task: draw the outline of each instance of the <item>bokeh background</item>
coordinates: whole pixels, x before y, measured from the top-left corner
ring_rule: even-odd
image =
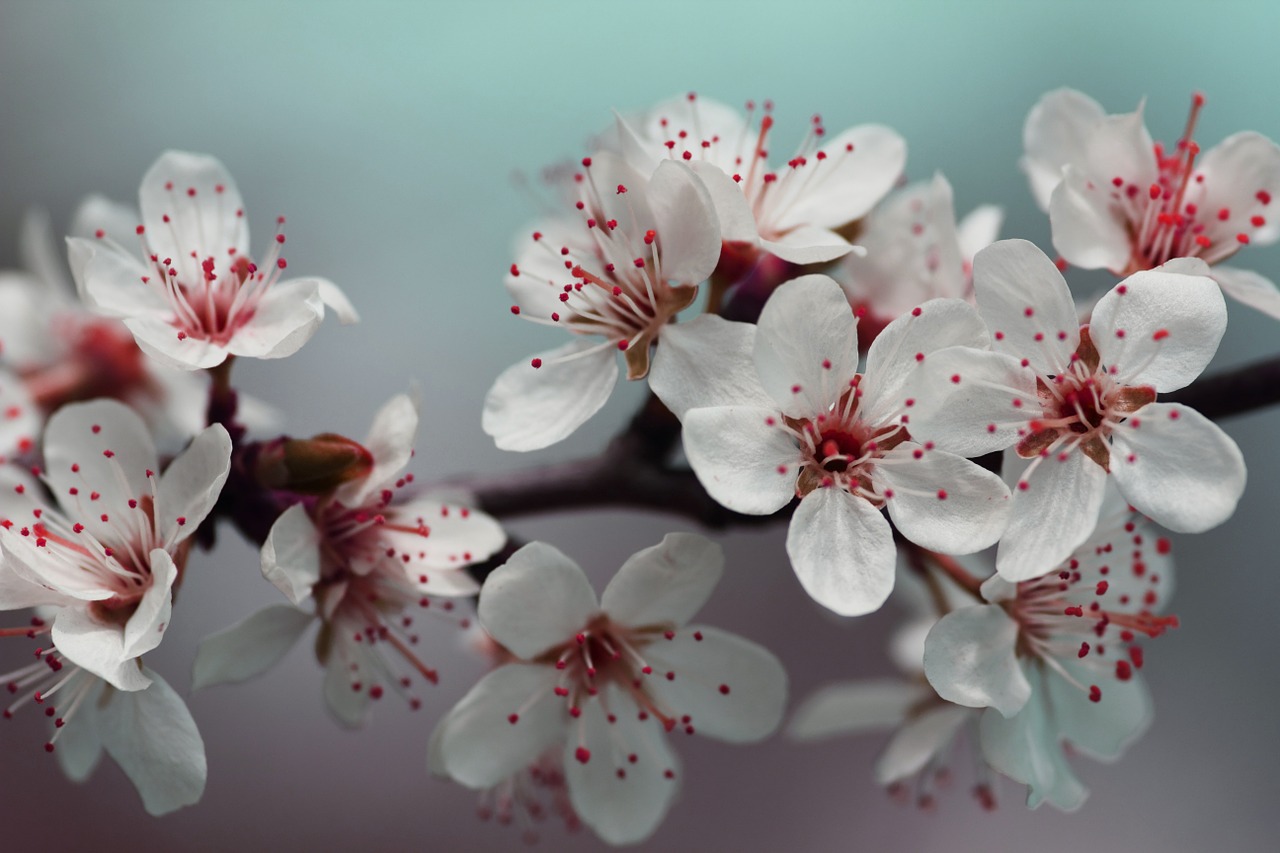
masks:
[[[541,328],[512,319],[500,280],[537,205],[513,176],[580,153],[584,138],[609,123],[611,108],[636,108],[689,89],[730,102],[773,97],[781,136],[798,140],[810,113],[821,111],[831,132],[865,120],[891,124],[908,139],[910,177],[946,173],[961,211],[992,201],[1008,211],[1005,233],[1049,246],[1049,229],[1017,169],[1023,117],[1043,91],[1071,84],[1121,112],[1145,97],[1154,136],[1176,139],[1193,89],[1209,95],[1197,138],[1205,145],[1246,127],[1280,139],[1275,49],[1280,3],[1070,2],[563,3],[87,2],[0,0],[0,266],[16,266],[19,222],[28,206],[44,207],[63,228],[80,196],[92,191],[130,201],[147,166],[167,147],[216,153],[237,177],[261,246],[276,214],[288,215],[290,269],[338,281],[363,312],[363,324],[342,329],[331,320],[294,359],[236,366],[239,385],[281,408],[294,435],[334,430],[360,437],[377,405],[416,381],[426,401],[415,471],[420,479],[509,470],[599,450],[641,397],[631,388],[565,444],[528,457],[497,452],[478,428],[483,395],[498,371],[552,340]],[[748,749],[683,738],[684,791],[647,850],[1156,850],[1275,850],[1280,796],[1276,613],[1280,590],[1273,525],[1280,479],[1280,412],[1270,410],[1225,422],[1249,461],[1250,484],[1236,517],[1209,535],[1175,538],[1182,628],[1149,647],[1147,671],[1158,714],[1150,733],[1116,766],[1077,762],[1093,796],[1078,815],[1025,811],[1019,786],[1003,785],[996,814],[982,813],[967,792],[971,769],[961,760],[954,786],[931,815],[892,802],[870,780],[879,736],[795,747],[779,739]],[[443,673],[420,713],[385,699],[368,730],[350,734],[330,722],[320,700],[320,674],[304,642],[269,677],[188,697],[209,750],[209,784],[202,804],[160,820],[148,819],[121,771],[106,761],[87,785],[70,785],[43,751],[43,720],[26,713],[0,730],[0,824],[6,849],[493,850],[521,847],[519,832],[474,820],[474,794],[426,776],[424,755],[432,724],[483,671],[451,626],[429,629],[430,659]],[[831,679],[892,674],[883,651],[893,612],[842,624],[806,600],[786,565],[781,528],[723,535],[729,569],[705,619],[771,646],[788,666],[796,699]],[[277,599],[257,571],[257,555],[227,532],[215,554],[194,557],[166,644],[148,661],[184,693],[197,640]],[[689,523],[653,514],[608,511],[521,520],[511,532],[557,543],[602,583],[628,554]],[[1274,353],[1278,325],[1234,305],[1218,368]],[[547,827],[543,850],[593,850],[598,842]],[[1280,280],[1280,248],[1246,251],[1248,264]]]

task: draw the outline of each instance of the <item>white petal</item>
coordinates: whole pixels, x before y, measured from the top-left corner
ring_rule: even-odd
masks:
[[[296,279],[277,283],[268,290],[259,303],[251,319],[234,333],[226,345],[228,352],[235,355],[267,359],[283,358],[295,353],[308,341],[323,320],[324,307],[319,292],[319,279]]]
[[[669,533],[660,543],[633,554],[621,567],[601,596],[601,608],[620,624],[634,626],[669,624],[677,627],[685,624],[707,601],[722,575],[724,561],[723,550],[719,545],[699,535],[688,533]]]
[[[1196,162],[1196,171],[1204,176],[1204,195],[1201,206],[1203,210],[1229,210],[1230,216],[1220,227],[1231,233],[1245,232],[1250,235],[1251,245],[1268,245],[1280,238],[1280,221],[1273,212],[1256,197],[1261,190],[1273,197],[1280,197],[1280,146],[1261,134],[1250,130],[1231,135],[1204,153]],[[1249,220],[1256,214],[1265,214],[1265,224],[1259,228]]]
[[[881,125],[861,125],[844,131],[820,146],[828,155],[824,161],[811,156],[804,170],[814,170],[818,175],[811,181],[805,173],[794,177],[806,182],[778,218],[769,224],[779,233],[808,223],[825,228],[835,228],[861,218],[893,188],[902,172],[906,159],[906,143],[894,130]]]
[[[1023,130],[1024,157],[1019,164],[1029,177],[1033,195],[1042,210],[1048,211],[1050,195],[1061,179],[1062,168],[1067,165],[1081,166],[1085,163],[1090,135],[1105,117],[1105,112],[1097,102],[1076,90],[1061,88],[1048,93],[1042,97],[1028,114]]]
[[[683,284],[696,284],[705,280],[715,268],[721,252],[721,231],[712,198],[703,182],[689,166],[680,161],[664,160],[649,180],[648,199],[656,225],[660,274],[663,279]]]
[[[761,740],[773,732],[781,721],[787,695],[787,675],[778,659],[764,647],[731,633],[707,626],[691,625],[677,631],[671,640],[657,640],[643,651],[646,661],[655,668],[649,688],[681,723],[687,716],[696,733],[733,743],[743,743]],[[666,673],[674,673],[674,678],[668,679]]]
[[[178,329],[162,318],[149,316],[124,318],[124,324],[134,336],[136,342],[147,356],[172,369],[187,371],[207,369],[221,364],[228,357],[228,350],[221,345],[208,340],[187,335],[180,337]]]
[[[976,605],[955,610],[942,617],[929,633],[925,646],[924,667],[929,682],[943,699],[969,707],[993,707],[1006,717],[1011,717],[1025,705],[1031,694],[1031,687],[1016,656],[1019,626],[999,605]]]
[[[983,205],[976,208],[960,220],[957,226],[957,239],[962,258],[967,261],[971,261],[979,251],[997,240],[1004,220],[1004,210],[996,205]]]
[[[742,189],[720,168],[711,162],[695,160],[688,164],[703,183],[711,198],[720,226],[722,241],[752,244],[759,243],[756,222]]]
[[[334,283],[326,279],[315,279],[318,286],[317,293],[321,301],[328,309],[333,311],[341,324],[346,325],[353,324],[359,321],[359,314],[344,292]]]
[[[1221,266],[1213,268],[1212,276],[1226,295],[1274,318],[1280,319],[1280,291],[1274,283],[1253,271]]]
[[[373,467],[365,477],[343,485],[334,492],[335,499],[348,506],[361,506],[368,497],[395,478],[398,472],[408,464],[413,454],[413,447],[419,424],[418,408],[407,394],[398,394],[381,407],[375,416],[371,428],[362,445],[373,457]]]
[[[820,275],[806,275],[778,286],[765,305],[759,317],[753,358],[763,386],[787,415],[802,417],[826,412],[848,390],[858,366],[857,321],[843,292],[832,279]]]
[[[1036,578],[1058,567],[1092,532],[1096,525],[1108,474],[1079,450],[1072,450],[1064,461],[1056,454],[1043,458],[1022,489],[1021,484],[1013,490],[1013,511],[1009,526],[1000,543],[997,555],[997,569],[1003,578],[1013,582]],[[1113,471],[1116,465],[1113,452]]]
[[[877,509],[865,500],[834,487],[816,489],[802,499],[790,523],[786,543],[787,553],[798,578],[808,594],[818,603],[842,616],[862,615],[878,610],[893,589],[895,549],[889,524]]]
[[[893,728],[904,720],[910,708],[930,695],[930,691],[922,685],[906,681],[885,679],[872,681],[848,682],[827,685],[802,701],[793,714],[786,731],[789,738],[803,741],[821,739],[837,735],[856,734]]]
[[[247,219],[243,214],[243,201],[232,177],[221,162],[207,155],[168,150],[149,168],[142,181],[139,192],[140,211],[152,251],[161,258],[171,257],[187,282],[197,280],[197,259],[190,256],[194,251],[201,260],[210,255],[223,259],[233,247],[241,256],[250,253]],[[171,221],[163,221],[167,214]]]
[[[802,265],[826,263],[858,251],[857,247],[850,244],[836,232],[811,225],[801,225],[771,240],[760,240],[760,247],[774,256],[793,264]]]
[[[66,266],[64,258],[60,256],[62,249],[62,240],[55,236],[50,217],[47,211],[39,209],[28,209],[23,215],[19,229],[18,251],[22,266],[36,280],[35,285],[46,295],[57,295],[65,297],[71,290],[66,274]],[[94,232],[80,233],[73,231],[76,236],[89,237]]]
[[[1199,533],[1220,525],[1233,514],[1246,484],[1245,462],[1236,443],[1215,424],[1196,411],[1180,404],[1153,403],[1144,407],[1115,431],[1112,437],[1112,469],[1122,494],[1133,506],[1156,522],[1176,532]]]
[[[875,767],[876,783],[886,786],[905,779],[921,771],[934,757],[943,753],[950,745],[960,727],[973,717],[974,711],[953,705],[944,705],[930,709],[906,722],[893,737],[877,761]]]
[[[361,649],[346,649],[344,652],[332,651],[326,666],[325,677],[322,688],[327,710],[339,724],[349,729],[361,728],[366,722],[372,709],[372,700],[367,689],[357,689],[352,679],[352,664],[356,662],[359,669],[364,669],[364,662],[368,660]]]
[[[92,774],[101,759],[103,748],[97,732],[96,708],[101,698],[105,683],[95,678],[95,683],[87,688],[87,693],[80,701],[80,705],[75,717],[62,728],[57,736],[55,756],[64,773],[73,781],[79,783],[86,781]]]
[[[312,590],[320,578],[321,564],[321,549],[320,534],[302,503],[296,503],[284,511],[273,524],[261,549],[260,562],[263,575],[296,606],[312,595]]]
[[[965,347],[953,347],[928,355],[910,381],[914,404],[908,409],[911,436],[921,441],[933,441],[940,449],[968,457],[975,457],[1017,444],[1028,422],[1043,415],[1036,388],[1036,376],[1030,369],[1022,367],[1018,359],[1005,353],[985,352]]]
[[[163,542],[170,546],[190,536],[205,519],[216,502],[229,474],[232,443],[225,427],[214,423],[198,434],[191,443],[168,467],[160,479],[156,501],[156,528]]]
[[[885,503],[893,522],[907,539],[928,549],[951,554],[973,553],[995,543],[1007,526],[1012,508],[1009,491],[999,476],[962,457],[934,449],[927,450],[913,442],[904,442],[886,454],[872,477],[894,491]],[[918,460],[915,456],[916,450],[922,454]]]
[[[1073,684],[1056,673],[1046,672],[1043,680],[1052,710],[1052,722],[1058,733],[1075,747],[1098,760],[1111,761],[1120,757],[1128,747],[1144,733],[1152,719],[1151,699],[1142,679],[1135,674],[1127,682],[1108,677],[1103,683],[1101,700],[1093,703],[1080,685],[1089,686],[1098,677],[1087,668],[1065,660],[1063,664],[1079,684]]]
[[[690,322],[671,324],[663,328],[648,377],[650,388],[676,416],[682,420],[688,409],[736,405],[769,408],[774,406],[773,399],[763,390],[752,357],[756,334],[755,324],[732,322],[715,315],[701,315]]]
[[[770,514],[785,506],[794,496],[800,454],[793,437],[786,432],[780,414],[771,409],[732,406],[728,407],[690,409],[684,417],[683,446],[690,464],[702,485],[715,500],[733,511],[758,515]]]
[[[61,654],[73,663],[124,691],[135,691],[144,689],[151,683],[141,670],[139,661],[125,654],[123,630],[117,626],[100,624],[84,608],[68,607],[59,612],[54,622],[51,637]]]
[[[172,312],[164,298],[155,289],[143,283],[142,278],[151,274],[141,261],[110,240],[88,240],[80,238],[68,238],[67,244],[71,267],[78,291],[87,306],[98,313],[118,317],[131,316],[172,317]]]
[[[300,636],[315,619],[314,615],[288,605],[275,605],[257,612],[231,627],[207,637],[201,644],[194,663],[192,689],[197,690],[218,684],[242,682],[265,672],[277,663],[294,645]]]
[[[1113,209],[1110,184],[1100,186],[1074,168],[1067,168],[1063,180],[1053,192],[1049,206],[1054,247],[1065,260],[1078,267],[1086,269],[1104,268],[1115,271],[1123,270],[1128,264],[1133,247],[1130,240],[1127,220]]]
[[[121,245],[127,245],[136,240],[136,228],[142,221],[140,212],[131,206],[119,203],[98,194],[91,194],[81,201],[73,214],[69,231],[70,236],[85,238],[93,237],[99,229],[104,231],[105,235]]]
[[[1107,116],[1094,128],[1087,141],[1086,160],[1079,170],[1095,180],[1105,182],[1120,176],[1126,184],[1132,183],[1142,188],[1150,186],[1159,177],[1154,154],[1154,143],[1143,122],[1143,105],[1134,112]]]
[[[178,578],[178,569],[169,553],[161,548],[155,548],[148,555],[151,577],[150,585],[136,605],[124,628],[123,641],[123,653],[128,658],[137,658],[158,646],[168,625],[172,610],[172,588]]]
[[[1129,385],[1151,385],[1161,394],[1176,390],[1192,382],[1213,358],[1227,325],[1227,311],[1221,292],[1213,280],[1204,275],[1189,275],[1166,272],[1161,268],[1131,275],[1101,298],[1093,310],[1089,332],[1103,365],[1115,368],[1115,381]]]
[[[974,288],[979,311],[993,333],[994,349],[1028,361],[1038,374],[1059,374],[1068,363],[1079,342],[1079,323],[1071,296],[1065,281],[1055,265],[1035,245],[1023,240],[1006,240],[995,243],[978,253],[974,260]]]
[[[639,842],[651,835],[665,815],[679,787],[679,762],[670,749],[660,724],[652,718],[642,722],[635,717],[633,701],[611,684],[603,697],[616,712],[617,722],[609,723],[601,701],[590,702],[584,709],[580,728],[582,744],[591,754],[585,763],[577,759],[578,741],[572,737],[566,744],[564,763],[571,802],[579,817],[609,844],[626,844]],[[629,759],[631,755],[638,757],[633,764]]]
[[[506,542],[506,534],[495,519],[485,513],[457,503],[447,504],[420,498],[391,508],[390,520],[396,524],[427,525],[428,533],[424,538],[417,532],[400,532],[383,530],[382,534],[397,551],[396,557],[412,579],[420,568],[428,569],[434,584],[448,575],[461,575],[447,581],[451,588],[466,588],[456,594],[473,594],[477,590],[465,572],[446,571],[484,560],[496,553]],[[450,594],[437,588],[436,594]],[[409,562],[404,560],[405,553],[410,556]]]
[[[470,788],[485,789],[493,786],[523,769],[548,747],[565,737],[569,720],[564,703],[553,694],[557,673],[551,666],[508,664],[494,670],[481,679],[438,725],[439,767],[453,779]],[[509,722],[512,713],[518,714],[516,723]]]
[[[1046,801],[1064,811],[1073,811],[1083,805],[1088,793],[1071,771],[1059,744],[1057,732],[1053,730],[1047,717],[1044,699],[1035,695],[1014,718],[1006,719],[993,709],[983,713],[979,725],[982,756],[997,771],[1029,786],[1027,804],[1034,809]]]
[[[528,360],[513,365],[500,375],[486,396],[482,420],[483,431],[494,438],[498,448],[511,451],[528,451],[542,449],[566,438],[603,406],[617,381],[616,351],[607,347],[585,356],[579,355],[597,346],[591,341],[575,340],[554,350],[540,353],[541,367],[535,369]]]
[[[596,596],[581,568],[557,549],[544,543],[534,542],[522,547],[505,563],[488,576],[481,592],[478,613],[481,624],[492,637],[519,658],[530,659],[559,644],[569,641],[599,609]]]
[[[12,556],[8,538],[6,536],[4,556],[9,558],[0,563],[0,611],[16,610],[45,605],[63,606],[76,604],[76,599],[59,590],[52,589],[40,582],[40,575],[28,566],[23,566],[24,571],[19,571]],[[22,561],[38,563],[38,555],[32,554],[36,559]],[[102,598],[110,597],[110,592],[102,591]]]
[[[145,675],[151,679],[151,687],[135,693],[112,691],[97,712],[98,731],[105,749],[123,770],[138,791],[149,814],[159,816],[198,802],[203,793],[207,772],[204,744],[189,711],[177,693],[156,673],[146,669]]]

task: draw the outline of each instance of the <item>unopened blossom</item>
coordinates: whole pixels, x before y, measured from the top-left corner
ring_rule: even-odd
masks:
[[[1072,772],[1062,743],[1100,760],[1115,760],[1145,730],[1151,719],[1150,699],[1138,673],[1145,661],[1143,642],[1178,624],[1175,617],[1158,615],[1172,593],[1173,571],[1169,542],[1127,507],[1113,488],[1104,519],[1093,536],[1050,574],[1039,565],[1021,573],[1034,579],[1012,584],[997,575],[984,582],[982,592],[989,602],[958,609],[943,617],[927,636],[924,663],[929,683],[948,701],[984,710],[980,724],[982,753],[996,770],[1028,785],[1028,805],[1033,808],[1046,801],[1063,810],[1075,810],[1088,793]]]
[[[284,233],[278,229],[265,256],[256,263],[249,253],[248,227],[241,196],[229,172],[219,161],[207,155],[168,151],[145,174],[139,192],[141,220],[130,239],[141,241],[141,260],[106,233],[94,239],[70,238],[68,245],[73,276],[86,305],[103,315],[121,318],[144,352],[171,367],[189,370],[215,367],[231,356],[278,358],[294,354],[310,337],[322,321],[326,304],[346,323],[358,317],[341,291],[329,281],[316,278],[285,279]]]
[[[649,836],[661,821],[680,783],[680,766],[666,735],[678,731],[734,742],[756,742],[771,733],[780,722],[786,695],[786,675],[777,659],[762,647],[728,632],[687,622],[709,597],[723,569],[721,548],[698,535],[676,533],[628,559],[598,600],[583,571],[560,551],[541,543],[528,544],[488,577],[480,596],[479,617],[484,628],[517,659],[488,673],[440,723],[433,739],[431,768],[470,788],[489,789],[507,780],[551,749],[559,749],[571,806],[583,822],[610,844],[635,843]]]
[[[906,161],[906,143],[895,131],[880,125],[858,125],[828,139],[822,117],[813,114],[803,139],[784,164],[771,147],[774,121],[772,101],[765,101],[760,110],[750,101],[744,114],[722,103],[691,94],[664,102],[632,120],[618,118],[617,146],[636,168],[651,168],[665,158],[689,163],[703,180],[715,202],[726,248],[726,260],[736,267],[749,262],[761,251],[800,265],[831,261],[855,249],[837,230],[865,216],[898,181]]]
[[[464,569],[491,556],[505,543],[505,535],[494,519],[469,507],[405,494],[414,476],[403,471],[411,459],[418,423],[417,409],[407,395],[394,396],[377,414],[363,445],[370,459],[366,473],[315,499],[291,505],[275,522],[261,551],[262,573],[293,603],[265,609],[205,641],[196,659],[194,681],[197,687],[244,680],[266,671],[278,661],[312,623],[320,622],[317,652],[326,669],[324,696],[337,720],[352,727],[363,723],[373,702],[389,691],[399,692],[415,709],[420,701],[411,693],[415,680],[436,681],[436,672],[417,655],[413,613],[431,608],[452,611],[452,598],[476,595],[480,587]]]
[[[112,400],[66,405],[49,420],[44,439],[44,479],[56,501],[48,504],[34,483],[15,482],[0,521],[0,539],[7,579],[0,591],[0,610],[53,604],[59,608],[50,630],[52,660],[68,661],[124,691],[145,689],[151,682],[139,666],[138,658],[159,645],[170,618],[173,592],[185,565],[192,535],[214,506],[230,468],[231,441],[222,425],[208,426],[162,473],[148,430],[135,412]]]
[[[692,468],[709,494],[726,508],[748,514],[770,514],[800,498],[787,535],[787,551],[799,581],[814,600],[842,615],[860,615],[878,609],[893,588],[895,548],[885,508],[902,536],[928,549],[949,553],[970,553],[995,543],[1009,516],[1009,492],[998,477],[966,459],[913,439],[910,412],[914,402],[905,386],[917,362],[934,349],[956,344],[984,345],[988,336],[974,308],[959,300],[935,300],[902,316],[882,332],[869,349],[865,374],[858,374],[858,322],[841,288],[825,275],[796,278],[775,290],[755,326],[707,317],[689,324],[659,356],[651,386],[683,423],[683,446]]]
[[[997,570],[1009,581],[1025,580],[1060,563],[1093,532],[1107,481],[1113,477],[1127,501],[1159,524],[1177,532],[1203,532],[1230,518],[1242,493],[1247,472],[1236,443],[1204,416],[1181,404],[1155,402],[1158,394],[1174,391],[1193,381],[1213,357],[1226,326],[1226,305],[1201,260],[1182,259],[1129,276],[1098,301],[1089,324],[1081,327],[1065,281],[1053,263],[1029,242],[1009,240],[997,243],[978,254],[974,265],[977,305],[993,336],[992,352],[958,346],[931,354],[920,367],[919,403],[912,415],[912,430],[953,452],[974,456],[1013,446],[1028,463],[1013,491],[1013,515],[997,554]]]
[[[973,210],[957,224],[954,209],[952,187],[940,172],[931,181],[914,184],[890,195],[863,220],[856,239],[866,252],[846,255],[831,275],[841,284],[860,318],[859,329],[862,346],[868,346],[875,335],[896,317],[933,298],[957,298],[972,301],[972,258],[997,238],[1004,213],[997,207],[986,205]]]
[[[1029,113],[1024,129],[1025,156],[1022,162],[1039,205],[1050,213],[1054,245],[1067,262],[1085,268],[1106,268],[1119,275],[1155,268],[1174,258],[1197,257],[1214,267],[1210,274],[1227,295],[1274,317],[1280,317],[1280,292],[1272,282],[1253,271],[1224,264],[1246,246],[1270,245],[1280,238],[1280,216],[1272,200],[1280,194],[1280,146],[1256,131],[1237,132],[1203,153],[1193,137],[1205,96],[1196,92],[1182,136],[1170,148],[1154,143],[1143,122],[1143,107],[1130,114],[1108,115],[1090,97],[1068,88],[1046,94]]]
[[[565,439],[606,403],[620,373],[619,354],[629,380],[643,379],[649,371],[650,350],[673,317],[695,301],[699,284],[713,272],[720,255],[719,223],[709,194],[691,168],[682,162],[664,162],[647,172],[637,171],[617,156],[606,152],[584,159],[576,184],[579,195],[576,216],[547,221],[534,232],[505,280],[514,301],[512,312],[531,322],[560,327],[575,337],[573,341],[510,367],[501,374],[487,395],[481,424],[500,449],[519,451],[536,450]]]

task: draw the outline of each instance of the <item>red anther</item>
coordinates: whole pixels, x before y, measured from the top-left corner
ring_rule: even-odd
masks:
[[[645,232],[644,239],[645,244],[652,244],[656,236],[656,231],[650,229]]]
[[[518,723],[519,719],[519,715],[516,713],[512,713],[508,715],[508,720],[510,724],[514,725]]]
[[[1250,221],[1253,226],[1260,228],[1264,226],[1266,222],[1265,217],[1259,215],[1255,215],[1251,217]]]
[[[276,262],[277,268],[284,270],[287,266],[287,262],[285,258],[278,258]]]
[[[1110,586],[1107,580],[1100,580],[1097,584],[1095,590],[1096,595],[1100,596],[1105,594]]]
[[[588,763],[591,757],[590,751],[584,747],[579,746],[575,751],[575,757],[577,761],[583,764]]]
[[[1142,668],[1144,661],[1144,655],[1142,647],[1138,646],[1131,646],[1129,649],[1129,656],[1135,668]]]
[[[939,489],[937,492],[937,498],[940,500],[947,500],[948,494],[944,489]]]
[[[1169,336],[1169,331],[1162,328],[1153,333],[1153,340],[1158,341],[1165,339]]]
[[[589,168],[592,164],[592,157],[582,157],[581,163],[584,168]]]
[[[536,369],[541,367],[543,362],[541,358],[535,358],[537,357],[531,359],[531,366]]]
[[[1251,241],[1248,235],[1244,233],[1237,233],[1236,238],[1237,242],[1243,245],[1246,245]]]
[[[284,244],[286,241],[286,236],[282,233],[275,235],[275,241],[279,244]]]
[[[730,692],[730,687],[726,684],[721,684],[718,689],[722,695],[728,695]]]
[[[1117,176],[1112,179],[1112,183],[1115,187],[1119,188],[1124,185],[1124,181],[1122,177]]]
[[[510,310],[513,315],[520,315],[520,307],[517,305],[510,306]]]
[[[622,184],[618,184],[616,188],[616,194],[623,194],[627,192],[627,188]]]
[[[1101,699],[1101,691],[1099,687],[1093,684],[1089,689],[1089,699],[1091,702],[1098,703]]]
[[[1132,675],[1132,668],[1130,662],[1125,660],[1117,660],[1115,666],[1115,674],[1117,678],[1122,681],[1127,681],[1131,679]]]
[[[1082,642],[1080,648],[1078,652],[1078,658],[1083,658],[1087,656],[1090,650],[1090,646],[1088,642]]]
[[[97,229],[95,232],[95,238],[101,239],[105,237],[105,231],[102,229]]]
[[[1221,221],[1225,221],[1230,218],[1230,212],[1229,208],[1224,207],[1219,210],[1217,214],[1217,218]]]

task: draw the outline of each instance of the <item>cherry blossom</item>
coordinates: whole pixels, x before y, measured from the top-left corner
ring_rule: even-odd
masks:
[[[606,152],[585,159],[577,179],[579,216],[549,221],[535,231],[505,281],[515,302],[512,312],[531,322],[562,327],[577,337],[574,341],[510,367],[500,375],[486,398],[482,426],[502,450],[525,451],[540,449],[566,438],[605,404],[618,378],[615,354],[622,353],[629,379],[640,380],[648,374],[651,348],[672,318],[695,300],[698,286],[715,268],[720,252],[719,226],[710,196],[689,166],[680,162],[663,162],[650,172],[640,173],[616,156]]]
[[[170,367],[188,370],[214,367],[233,355],[274,359],[294,354],[310,337],[323,319],[326,304],[346,323],[358,318],[347,299],[333,283],[317,278],[280,280],[287,265],[281,252],[286,236],[278,230],[261,265],[253,262],[249,253],[248,228],[241,196],[225,166],[207,155],[168,151],[144,175],[139,194],[142,223],[133,230],[141,245],[142,262],[106,233],[96,239],[69,238],[68,243],[72,272],[85,304],[103,315],[121,318],[144,352]]]
[[[1280,319],[1280,290],[1257,272],[1221,265],[1245,246],[1270,245],[1280,238],[1280,219],[1269,205],[1280,192],[1280,147],[1266,137],[1252,131],[1238,132],[1203,153],[1193,137],[1205,96],[1196,92],[1182,136],[1171,149],[1154,143],[1143,122],[1143,107],[1130,114],[1107,115],[1093,99],[1068,88],[1046,94],[1029,113],[1024,130],[1025,157],[1022,162],[1039,205],[1051,215],[1054,245],[1066,261],[1085,268],[1106,268],[1120,275],[1153,268],[1179,257],[1196,257],[1215,267],[1211,274],[1227,295]]]
[[[952,347],[929,355],[918,371],[920,404],[913,413],[912,428],[944,449],[970,457],[1016,445],[1018,456],[1030,461],[1013,491],[1013,517],[998,550],[997,568],[1008,581],[1031,579],[1026,573],[1057,565],[1094,531],[1107,479],[1113,476],[1124,498],[1161,525],[1179,532],[1203,532],[1231,516],[1244,488],[1246,473],[1240,450],[1221,428],[1182,404],[1156,402],[1157,394],[1173,391],[1191,382],[1212,359],[1226,326],[1226,306],[1200,260],[1182,259],[1129,276],[1097,302],[1090,324],[1080,327],[1067,286],[1054,264],[1029,242],[1000,241],[979,254],[974,265],[977,305],[992,333],[994,351]]]
[[[433,607],[451,612],[453,598],[476,595],[480,587],[464,568],[489,557],[505,543],[505,534],[492,518],[468,507],[423,497],[405,497],[414,475],[402,472],[410,460],[418,423],[418,412],[408,395],[395,396],[378,413],[363,445],[371,460],[366,473],[314,501],[296,503],[279,516],[261,549],[262,572],[293,604],[267,608],[205,641],[196,659],[194,681],[197,687],[244,680],[266,671],[282,657],[313,622],[322,623],[317,650],[326,667],[325,696],[329,709],[344,725],[360,726],[374,702],[388,690],[399,691],[415,709],[420,701],[410,694],[414,676],[435,683],[436,671],[422,662],[414,648],[418,641],[411,612]]]
[[[1178,624],[1175,617],[1157,615],[1172,593],[1173,569],[1168,540],[1159,536],[1111,489],[1108,510],[1094,535],[1052,574],[1037,566],[1020,573],[1035,579],[1013,584],[996,575],[981,587],[988,602],[955,610],[940,620],[927,637],[923,666],[930,683],[944,699],[966,706],[985,709],[980,724],[982,752],[993,768],[1029,786],[1028,805],[1033,808],[1046,801],[1068,812],[1080,807],[1088,793],[1071,771],[1061,742],[1101,760],[1117,759],[1151,722],[1150,699],[1138,673],[1144,662],[1144,641]]]
[[[915,401],[904,387],[918,361],[935,349],[955,344],[985,345],[988,336],[974,308],[959,300],[935,300],[908,313],[886,327],[869,349],[865,374],[858,374],[857,321],[841,288],[828,277],[813,275],[792,280],[776,289],[754,326],[705,317],[684,326],[673,346],[660,349],[651,387],[682,420],[685,454],[702,484],[714,499],[732,511],[770,515],[800,497],[787,534],[787,552],[800,582],[812,599],[841,615],[860,615],[878,609],[893,587],[895,549],[891,527],[880,510],[886,509],[901,534],[926,549],[965,554],[992,545],[1004,530],[1009,515],[1009,493],[999,477],[958,456],[913,439],[908,424]],[[717,384],[698,383],[700,376],[710,376]]]
[[[729,246],[725,258],[734,266],[750,262],[760,250],[799,265],[830,261],[850,253],[855,248],[836,230],[865,216],[896,183],[906,162],[906,143],[897,133],[881,125],[857,125],[828,140],[821,116],[813,115],[806,135],[782,169],[769,164],[773,118],[773,103],[766,100],[759,110],[749,101],[745,116],[729,106],[691,94],[664,102],[631,121],[619,117],[615,142],[629,162],[643,170],[665,159],[688,162],[704,181],[716,205],[724,240]]]
[[[721,548],[698,535],[675,533],[627,560],[598,600],[580,567],[553,547],[535,542],[519,550],[487,579],[479,600],[479,618],[484,628],[518,660],[490,671],[440,723],[433,738],[431,768],[470,788],[489,789],[513,776],[550,749],[560,749],[570,803],[582,821],[609,843],[640,842],[656,829],[679,785],[679,764],[664,735],[677,730],[737,743],[757,741],[769,735],[780,722],[786,695],[786,675],[777,659],[762,647],[720,629],[686,623],[709,597],[722,572]]]

